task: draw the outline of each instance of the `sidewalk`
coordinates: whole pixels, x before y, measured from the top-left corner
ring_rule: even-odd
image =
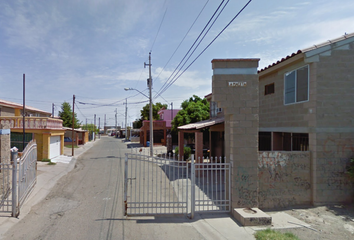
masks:
[[[49,193],[59,179],[64,176],[68,173],[74,168],[77,158],[82,154],[92,147],[100,139],[96,139],[96,141],[88,143],[79,147],[74,149],[74,157],[71,156],[72,152],[71,148],[64,147],[64,155],[59,156],[51,160],[57,164],[55,165],[47,165],[49,163],[37,161],[37,182],[34,188],[29,196],[23,205],[20,210],[20,214],[18,218],[10,217],[4,217],[0,218],[0,239],[4,236],[7,230],[17,223],[27,215],[30,211],[32,207],[44,199]]]

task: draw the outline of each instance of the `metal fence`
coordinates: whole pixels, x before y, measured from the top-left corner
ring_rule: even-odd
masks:
[[[125,215],[142,215],[179,214],[186,214],[188,207],[188,186],[187,182],[188,176],[188,164],[185,162],[181,162],[166,158],[152,157],[140,154],[126,154],[125,161],[124,199]]]
[[[12,214],[12,200],[11,196],[12,184],[13,164],[11,163],[1,163],[0,166],[0,185],[1,183],[0,190],[0,212]]]
[[[36,183],[37,159],[37,146],[35,141],[30,141],[26,147],[21,158],[18,158],[18,152],[11,152],[11,163],[0,163],[0,177],[1,181],[0,192],[1,196],[0,203],[0,214],[10,214],[14,217],[18,217],[20,213],[20,209],[26,199],[30,193],[33,189]]]
[[[178,161],[173,158],[163,157],[151,157],[143,154],[135,153],[126,154],[125,162],[124,185],[124,200],[125,216],[145,215],[184,214],[192,218],[194,217],[195,212],[230,212],[231,206],[230,194],[231,190],[230,181],[231,183],[230,171],[231,167],[230,163],[223,163],[224,159],[217,158],[211,159],[199,159],[195,163],[193,154],[191,161]]]
[[[33,189],[37,179],[37,146],[36,141],[31,141],[26,147],[18,163],[18,204],[19,206],[18,208],[19,210],[30,193]]]

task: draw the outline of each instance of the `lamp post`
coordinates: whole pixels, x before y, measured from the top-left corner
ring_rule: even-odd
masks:
[[[149,115],[149,119],[150,137],[150,156],[153,156],[153,119],[152,104],[151,87],[151,81],[149,81],[150,97],[149,97],[140,91],[136,89],[132,88],[124,88],[125,91],[134,90],[138,92],[148,98],[150,103]]]

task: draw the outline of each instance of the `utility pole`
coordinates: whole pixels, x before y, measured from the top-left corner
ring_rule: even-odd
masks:
[[[151,63],[151,51],[149,54],[149,64],[144,63],[144,68],[147,66],[149,66],[149,77],[148,81],[149,93],[149,98],[150,106],[149,115],[149,119],[150,127],[149,125],[150,131],[150,155],[152,158],[153,154],[153,120],[152,103],[152,85],[151,68],[152,64]]]
[[[125,106],[126,104],[125,113],[125,141],[127,141],[127,109],[128,111],[127,104],[127,97],[126,99]]]
[[[54,118],[54,106],[55,106],[53,102],[52,104],[52,118]]]
[[[99,128],[98,126],[99,134],[99,139],[100,137],[100,116],[99,119]]]
[[[107,133],[106,130],[106,113],[104,116],[104,133],[106,134]]]
[[[117,107],[115,110],[115,124],[116,134],[117,132]]]
[[[25,107],[25,74],[23,74],[23,150],[21,151],[24,151],[25,147],[25,117],[26,113],[25,112],[26,108]]]
[[[73,95],[73,109],[72,124],[72,156],[74,156],[74,129],[75,115],[74,111],[75,101],[75,95]]]
[[[171,128],[172,130],[172,126],[173,114],[173,102],[171,102]]]
[[[96,135],[95,137],[96,123],[96,114],[94,114],[94,142],[96,137]]]

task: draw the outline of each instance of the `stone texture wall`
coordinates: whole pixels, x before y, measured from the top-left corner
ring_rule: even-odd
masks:
[[[281,208],[299,205],[306,205],[311,204],[311,171],[310,152],[259,152],[258,164],[259,170],[259,207],[264,209]]]
[[[10,132],[10,126],[7,122],[6,124],[0,124],[0,162],[3,163],[10,163],[11,159],[11,155],[10,151],[11,147]]]
[[[309,109],[313,108],[315,98],[314,97],[315,92],[313,92],[315,81],[315,75],[313,72],[313,63],[309,64],[310,77],[309,81],[310,87],[310,92],[309,101],[294,104],[284,105],[284,74],[286,73],[307,65],[303,60],[301,60],[270,74],[263,76],[261,73],[259,84],[259,106],[260,128],[276,127],[279,128],[288,128],[309,127],[309,119],[313,113],[313,111]],[[274,83],[275,90],[273,94],[265,95],[265,86],[272,83]]]
[[[354,193],[354,182],[350,180],[346,173],[346,166],[348,165],[350,158],[354,158],[354,132],[343,132],[331,133],[325,132],[327,133],[316,133],[316,157],[314,177],[314,181],[315,185],[314,190],[314,204],[321,205],[319,204],[340,203],[349,203],[353,201]]]
[[[232,208],[241,207],[258,207],[258,134],[259,118],[258,113],[259,109],[258,92],[258,80],[257,69],[259,59],[225,59],[223,60],[213,60],[212,65],[214,73],[212,83],[212,100],[218,103],[218,107],[223,108],[225,117],[225,154],[227,161],[233,162],[231,190]]]

